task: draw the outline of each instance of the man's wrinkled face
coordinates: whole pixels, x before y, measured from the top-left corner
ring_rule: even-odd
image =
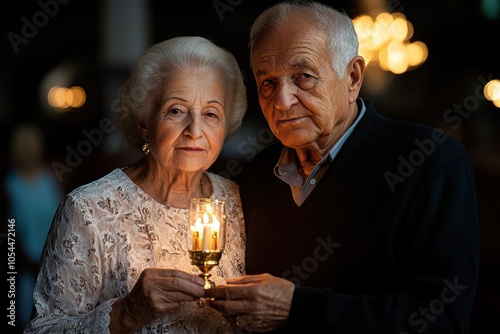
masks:
[[[260,38],[254,49],[251,61],[259,95],[259,102],[265,117],[271,129],[275,135],[284,145],[294,148],[298,148],[311,145],[322,147],[327,146],[335,136],[336,125],[344,121],[349,111],[348,92],[348,81],[339,79],[331,64],[331,58],[327,45],[327,37],[325,33],[317,29],[313,20],[303,20],[303,13],[296,12],[291,14],[285,23],[279,28],[266,33]]]

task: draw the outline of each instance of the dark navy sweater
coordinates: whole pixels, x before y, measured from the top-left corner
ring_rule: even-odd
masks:
[[[389,119],[377,113],[370,101],[365,101],[367,111],[314,190],[300,208],[294,203],[289,186],[274,175],[273,170],[283,148],[281,144],[271,146],[259,153],[255,159],[246,165],[236,181],[240,184],[247,234],[247,274],[269,273],[288,279],[296,284],[288,325],[281,333],[468,333],[478,279],[479,263],[479,228],[473,172],[468,154],[462,144],[439,129],[433,129],[423,125]]]

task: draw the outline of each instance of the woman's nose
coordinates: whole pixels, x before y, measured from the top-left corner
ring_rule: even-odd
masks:
[[[201,117],[202,116],[195,113],[189,113],[189,116],[186,118],[187,122],[186,127],[183,133],[183,134],[191,137],[195,139],[201,137],[202,133],[201,126],[202,124]]]

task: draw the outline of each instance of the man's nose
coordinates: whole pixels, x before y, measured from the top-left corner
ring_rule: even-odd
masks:
[[[288,79],[279,80],[277,86],[276,97],[274,106],[276,110],[284,111],[289,110],[293,104],[297,103],[298,99],[296,95],[297,87],[290,78],[286,78]]]

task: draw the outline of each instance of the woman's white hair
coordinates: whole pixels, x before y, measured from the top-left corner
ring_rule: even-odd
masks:
[[[286,20],[289,14],[295,10],[310,10],[311,14],[319,28],[324,30],[328,37],[328,47],[330,51],[332,67],[340,78],[343,78],[347,65],[358,53],[359,44],[352,20],[346,14],[326,5],[317,2],[303,1],[284,1],[269,8],[259,15],[252,25],[250,32],[250,59],[252,59],[254,50],[263,34],[269,31],[279,28]]]
[[[144,139],[140,135],[137,125],[137,121],[144,121],[153,113],[157,112],[160,105],[161,92],[170,75],[187,68],[210,68],[222,74],[225,79],[227,94],[227,107],[225,111],[226,127],[226,139],[236,132],[241,125],[243,117],[247,109],[246,88],[242,71],[232,53],[218,46],[214,42],[199,36],[184,36],[169,39],[154,45],[140,58],[133,68],[128,79],[119,90],[116,108],[117,126],[123,134],[125,142],[128,146],[139,150],[144,143]]]

